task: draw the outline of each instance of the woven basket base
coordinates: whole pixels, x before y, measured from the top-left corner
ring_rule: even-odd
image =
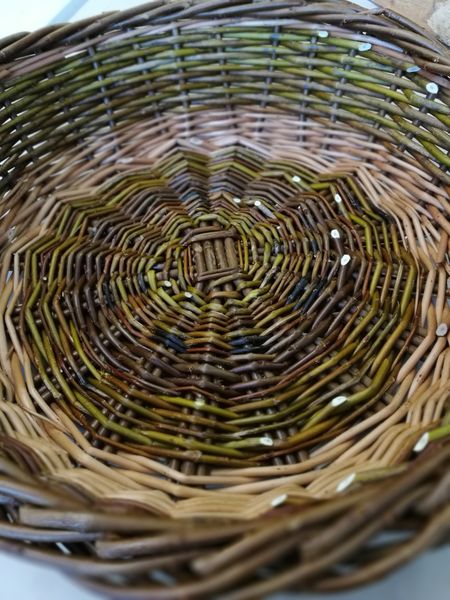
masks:
[[[441,421],[450,392],[447,335],[449,311],[446,299],[445,243],[430,218],[437,205],[447,203],[445,193],[413,159],[390,146],[367,141],[367,136],[320,120],[301,120],[269,110],[257,112],[239,108],[187,116],[174,113],[88,139],[83,152],[65,152],[50,166],[30,172],[27,190],[18,184],[8,196],[9,221],[3,227],[11,245],[3,260],[1,306],[11,343],[2,346],[2,364],[17,392],[18,401],[0,403],[3,449],[23,470],[2,459],[9,495],[29,499],[34,506],[5,509],[16,525],[0,529],[3,538],[25,537],[48,545],[40,550],[5,541],[3,546],[88,578],[91,586],[116,598],[172,598],[208,596],[230,588],[227,598],[259,598],[273,590],[300,585],[323,573],[309,588],[337,589],[374,579],[445,536],[449,508],[440,509],[448,491],[449,452],[418,451],[447,432]],[[396,545],[370,547],[378,532],[402,529],[410,536]],[[64,544],[66,557],[51,549],[54,541]],[[338,563],[348,566],[345,574],[329,570]],[[12,392],[3,377],[4,398]],[[142,580],[151,569],[153,584]],[[301,565],[293,562],[299,548]]]

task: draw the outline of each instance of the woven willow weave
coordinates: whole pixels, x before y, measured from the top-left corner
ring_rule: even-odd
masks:
[[[365,583],[401,565],[428,547],[450,539],[450,365],[449,326],[450,54],[445,47],[397,14],[363,10],[342,2],[203,1],[160,2],[4,40],[0,43],[1,202],[0,207],[0,548],[59,568],[108,597],[126,599],[262,598],[279,589],[334,590]]]

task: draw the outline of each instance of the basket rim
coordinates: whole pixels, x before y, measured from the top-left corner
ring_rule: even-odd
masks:
[[[82,39],[93,39],[110,31],[116,31],[118,26],[135,27],[148,24],[152,19],[152,25],[169,23],[173,20],[189,18],[208,19],[214,11],[223,8],[223,15],[227,17],[243,18],[248,12],[252,12],[252,19],[261,16],[280,16],[280,5],[284,16],[291,18],[309,18],[323,16],[322,21],[332,26],[340,26],[349,29],[360,30],[363,25],[377,25],[376,33],[382,33],[395,40],[402,48],[402,43],[414,43],[418,52],[421,47],[438,55],[448,56],[448,64],[442,66],[438,59],[435,63],[428,61],[428,68],[438,73],[450,73],[450,48],[443,43],[433,31],[419,25],[392,9],[381,7],[374,9],[366,9],[347,0],[341,0],[330,2],[326,0],[284,0],[280,3],[276,0],[212,0],[180,0],[168,2],[164,0],[153,0],[129,9],[107,12],[83,19],[46,26],[31,32],[19,32],[0,39],[0,65],[14,59],[29,57],[32,52],[41,53],[54,48],[61,40],[67,45],[74,44]],[[395,35],[391,29],[395,25]]]

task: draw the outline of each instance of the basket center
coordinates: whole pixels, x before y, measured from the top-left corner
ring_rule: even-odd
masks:
[[[217,224],[191,230],[185,240],[187,257],[184,258],[194,267],[195,273],[195,283],[210,282],[218,278],[236,273],[240,270],[240,264],[237,246],[239,235],[234,227],[226,229]]]

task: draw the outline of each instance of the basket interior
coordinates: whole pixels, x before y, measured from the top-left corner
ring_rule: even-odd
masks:
[[[448,397],[450,392],[448,226],[450,167],[449,52],[398,17],[374,16],[338,3],[296,4],[263,2],[246,4],[195,3],[185,7],[154,4],[142,9],[4,43],[0,96],[1,173],[0,234],[1,267],[0,422],[3,455],[22,470],[91,502],[178,519],[212,518],[246,522],[284,509],[283,516],[318,499],[341,498],[344,491],[364,489],[406,473],[430,442],[444,443],[450,433]],[[131,548],[106,541],[95,546],[102,557],[122,557]],[[200,573],[214,569],[213,562],[202,558],[195,566]],[[25,510],[21,519],[33,526],[40,520]]]

